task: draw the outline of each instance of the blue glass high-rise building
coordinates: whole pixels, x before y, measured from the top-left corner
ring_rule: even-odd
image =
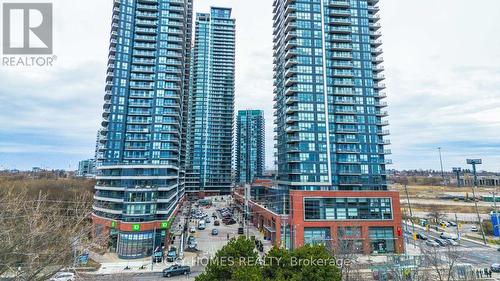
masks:
[[[179,202],[184,197],[183,168],[185,145],[183,138],[186,128],[185,116],[188,92],[191,36],[192,0],[114,0],[103,118],[98,148],[98,174],[93,209],[94,231],[96,235],[105,237],[121,258],[138,258],[149,255],[168,241],[168,229]]]
[[[235,151],[236,177],[236,182],[241,184],[252,183],[254,179],[263,176],[265,165],[265,125],[264,112],[261,110],[239,110],[238,112],[236,126],[236,147]]]
[[[197,13],[195,24],[195,41],[192,53],[193,57],[191,80],[190,128],[188,139],[189,143],[188,163],[188,173],[186,177],[186,191],[200,193],[213,193],[228,194],[232,185],[232,142],[233,132],[235,77],[235,21],[231,16],[231,8],[212,7],[209,13]]]
[[[382,119],[387,115],[383,101],[385,97],[381,61],[380,36],[377,0],[340,0],[336,1],[318,0],[274,0],[274,6],[275,112],[277,136],[277,157],[279,186],[284,190],[294,189],[303,190],[387,190],[385,165],[388,161],[384,156],[389,152],[383,148],[389,143],[383,137],[389,133],[384,128],[388,123]]]

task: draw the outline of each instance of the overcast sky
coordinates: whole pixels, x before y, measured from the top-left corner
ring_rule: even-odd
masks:
[[[389,116],[391,135],[393,165],[388,167],[399,169],[439,169],[438,147],[442,147],[445,170],[457,166],[465,167],[465,159],[469,157],[484,158],[482,168],[500,172],[500,24],[500,0],[380,0],[382,29]],[[76,169],[78,160],[93,157],[96,132],[100,123],[103,100],[112,4],[112,0],[54,0],[55,12],[55,33],[54,52],[57,56],[56,66],[41,68],[9,68],[0,66],[0,168],[28,169],[34,166],[53,168]],[[211,5],[232,7],[237,26],[236,109],[256,108],[265,110],[267,126],[266,163],[271,168],[273,163],[272,66],[272,0],[195,0],[195,11],[206,12]]]

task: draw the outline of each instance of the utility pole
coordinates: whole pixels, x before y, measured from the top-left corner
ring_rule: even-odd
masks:
[[[457,232],[457,237],[461,238],[460,237],[459,225],[458,220],[457,213],[455,213],[455,220]]]
[[[444,185],[446,185],[446,182],[444,174],[443,164],[442,160],[441,147],[438,147],[439,154],[440,164],[441,169],[441,173],[443,184]]]
[[[472,190],[473,194],[473,198],[475,205],[476,212],[482,236],[483,241],[486,246],[487,244],[484,231],[484,230],[480,216],[477,201],[475,194],[475,190],[477,187],[477,182],[476,165],[478,164],[482,164],[482,160],[480,159],[467,159],[467,164],[471,164],[473,168],[474,182]]]
[[[413,218],[412,210],[410,201],[408,191],[406,183],[404,186],[405,187],[405,191],[407,199],[408,207],[409,205],[410,216],[410,220],[412,224],[412,233],[413,235],[412,240],[416,232],[415,231],[415,226],[412,218]],[[414,240],[414,245],[416,246],[415,242]]]

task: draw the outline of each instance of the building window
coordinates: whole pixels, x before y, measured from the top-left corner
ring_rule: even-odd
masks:
[[[364,246],[362,236],[362,230],[360,226],[350,226],[348,227],[338,227],[337,231],[338,243],[337,250],[339,254],[362,254]]]
[[[117,252],[119,257],[127,259],[128,258],[139,258],[151,255],[152,251],[153,243],[153,232],[143,232],[141,233],[119,233],[118,242],[118,247]]]
[[[384,220],[392,220],[392,213],[391,198],[304,198],[304,219],[307,220]]]
[[[395,248],[394,227],[369,227],[369,236],[371,248],[371,253],[391,253],[395,252]]]
[[[327,247],[327,248],[331,248],[331,235],[330,228],[304,228],[304,244],[319,245],[323,245]]]

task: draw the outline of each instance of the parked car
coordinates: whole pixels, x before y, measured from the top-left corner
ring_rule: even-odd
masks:
[[[448,233],[444,232],[443,231],[440,235],[440,238],[445,239],[450,239],[457,240],[458,238],[459,237],[455,234]]]
[[[456,227],[457,225],[458,224],[452,221],[450,221],[447,223],[451,226]]]
[[[459,243],[452,239],[447,239],[446,241],[452,246],[459,246]]]
[[[188,248],[193,249],[195,249],[197,247],[197,243],[195,237],[191,236],[189,236],[188,239]]]
[[[205,218],[205,223],[207,223],[207,224],[211,222],[210,218],[208,217]]]
[[[177,265],[173,265],[163,270],[163,277],[168,277],[182,275],[186,275],[190,273],[190,267],[188,266]]]
[[[229,225],[236,224],[236,220],[235,220],[232,218],[225,220],[222,221],[227,225]]]
[[[438,247],[441,245],[439,244],[433,240],[428,240],[424,243],[428,246],[434,247]]]
[[[219,226],[220,224],[221,223],[217,220],[215,220],[213,224],[215,226]]]
[[[202,219],[198,221],[198,229],[200,230],[204,230],[206,226],[206,223],[204,219]]]
[[[500,263],[495,263],[493,264],[492,264],[490,268],[492,272],[495,272],[500,273]]]
[[[190,228],[189,232],[191,233],[195,233],[196,232],[196,228],[193,226],[191,227]]]
[[[71,272],[57,272],[54,276],[49,279],[51,281],[74,281],[75,279],[75,274]]]
[[[170,249],[167,254],[167,261],[170,262],[174,262],[177,257],[177,252],[175,247],[174,247],[170,248]]]
[[[428,240],[428,238],[425,234],[421,233],[417,233],[416,235],[417,239],[422,240]]]
[[[163,251],[156,251],[158,252],[154,252],[153,257],[154,262],[159,263],[163,261]]]
[[[479,230],[477,226],[472,226],[471,229],[472,232],[478,232]]]
[[[211,234],[215,236],[215,235],[219,235],[217,234],[219,233],[217,229],[213,228],[215,229],[212,229]]]
[[[446,246],[447,244],[444,240],[437,238],[436,238],[433,240],[441,246]]]

